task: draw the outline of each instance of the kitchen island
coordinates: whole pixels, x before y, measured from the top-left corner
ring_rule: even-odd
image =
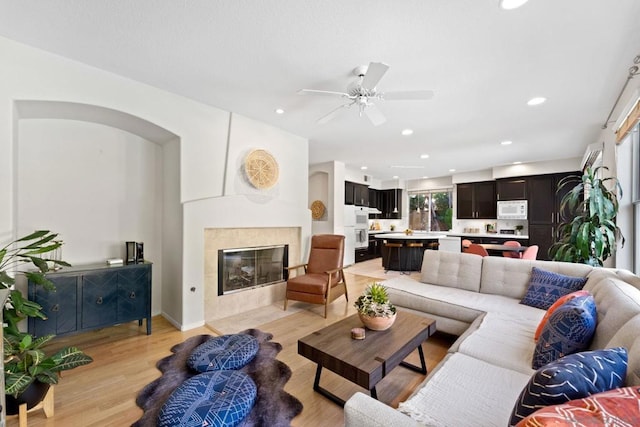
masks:
[[[433,249],[437,249],[440,239],[447,239],[447,233],[423,232],[415,231],[409,234],[403,232],[391,233],[383,233],[375,235],[375,238],[385,240],[382,249],[382,263],[385,271],[390,270],[405,272],[421,270],[422,261],[424,250]]]

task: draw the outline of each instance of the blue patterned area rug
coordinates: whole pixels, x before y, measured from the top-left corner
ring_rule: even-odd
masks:
[[[303,404],[296,398],[283,390],[284,386],[291,377],[291,369],[284,363],[276,359],[277,354],[283,349],[279,343],[271,342],[272,335],[256,329],[249,329],[241,332],[255,337],[259,343],[259,349],[255,358],[247,365],[240,369],[251,377],[257,386],[257,398],[252,410],[240,425],[242,427],[280,427],[289,426],[292,419],[302,412]],[[131,426],[137,427],[147,427],[156,426],[159,412],[165,402],[174,390],[186,380],[197,374],[187,367],[186,361],[193,349],[215,336],[209,335],[199,335],[190,338],[183,342],[171,348],[173,354],[160,360],[157,364],[157,368],[162,372],[162,376],[143,388],[136,399],[136,403],[144,412],[141,418]]]

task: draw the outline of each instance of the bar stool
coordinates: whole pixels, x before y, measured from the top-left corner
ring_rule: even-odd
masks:
[[[419,271],[421,266],[422,256],[423,253],[422,248],[424,247],[423,243],[417,242],[410,242],[406,244],[408,253],[407,260],[408,265],[406,269],[410,271]]]
[[[385,269],[384,272],[387,273],[391,268],[391,264],[392,258],[391,256],[392,250],[396,249],[395,250],[398,267],[401,271],[401,274],[405,274],[402,270],[401,259],[400,252],[403,246],[403,243],[396,243],[385,241],[384,245],[386,257],[386,263],[383,258],[383,265]]]

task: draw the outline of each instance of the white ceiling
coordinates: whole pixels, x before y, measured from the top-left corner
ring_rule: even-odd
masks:
[[[310,163],[338,160],[353,168],[368,165],[367,173],[384,181],[396,175],[403,179],[449,175],[450,167],[462,173],[511,163],[580,157],[589,143],[595,142],[627,76],[627,71],[640,49],[640,0],[531,0],[518,10],[506,11],[498,8],[498,0],[188,0],[104,0],[0,0],[0,35],[185,96],[274,125],[310,140]],[[436,93],[430,101],[377,101],[388,121],[376,128],[352,108],[323,126],[315,121],[343,102],[338,98],[296,95],[301,88],[343,91],[354,78],[352,68],[372,61],[386,62],[391,68],[378,85],[381,91],[429,89]],[[535,96],[545,96],[549,101],[537,107],[526,106],[526,101]],[[414,129],[414,135],[405,138],[399,134],[404,127]],[[501,140],[513,140],[512,146],[499,145]],[[276,115],[274,109],[283,108],[286,114]]]

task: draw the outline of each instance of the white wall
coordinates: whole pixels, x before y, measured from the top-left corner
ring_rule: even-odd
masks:
[[[187,293],[190,286],[199,286],[203,280],[203,229],[195,232],[187,214],[205,218],[208,226],[228,225],[230,218],[234,225],[248,227],[271,223],[289,226],[303,225],[303,241],[309,237],[310,214],[307,206],[308,156],[306,140],[238,116],[230,131],[231,113],[97,69],[5,39],[0,37],[0,55],[3,59],[0,90],[0,177],[0,191],[0,240],[17,235],[19,205],[16,190],[20,171],[14,170],[19,143],[15,101],[37,100],[79,103],[111,109],[150,122],[176,135],[180,142],[180,201],[190,205],[185,207],[183,225],[182,283],[170,285],[181,287],[183,299],[168,300],[169,307],[162,310],[182,318],[172,320],[182,328],[202,324],[203,300],[197,292]],[[251,146],[273,151],[281,167],[281,186],[267,195],[249,194],[231,186],[236,185],[234,168],[239,164],[238,156]],[[243,203],[237,204],[237,196],[231,204],[239,213],[219,202],[226,192],[242,195]],[[46,222],[47,215],[43,213],[40,223]],[[250,137],[250,141],[241,141],[245,137]]]

